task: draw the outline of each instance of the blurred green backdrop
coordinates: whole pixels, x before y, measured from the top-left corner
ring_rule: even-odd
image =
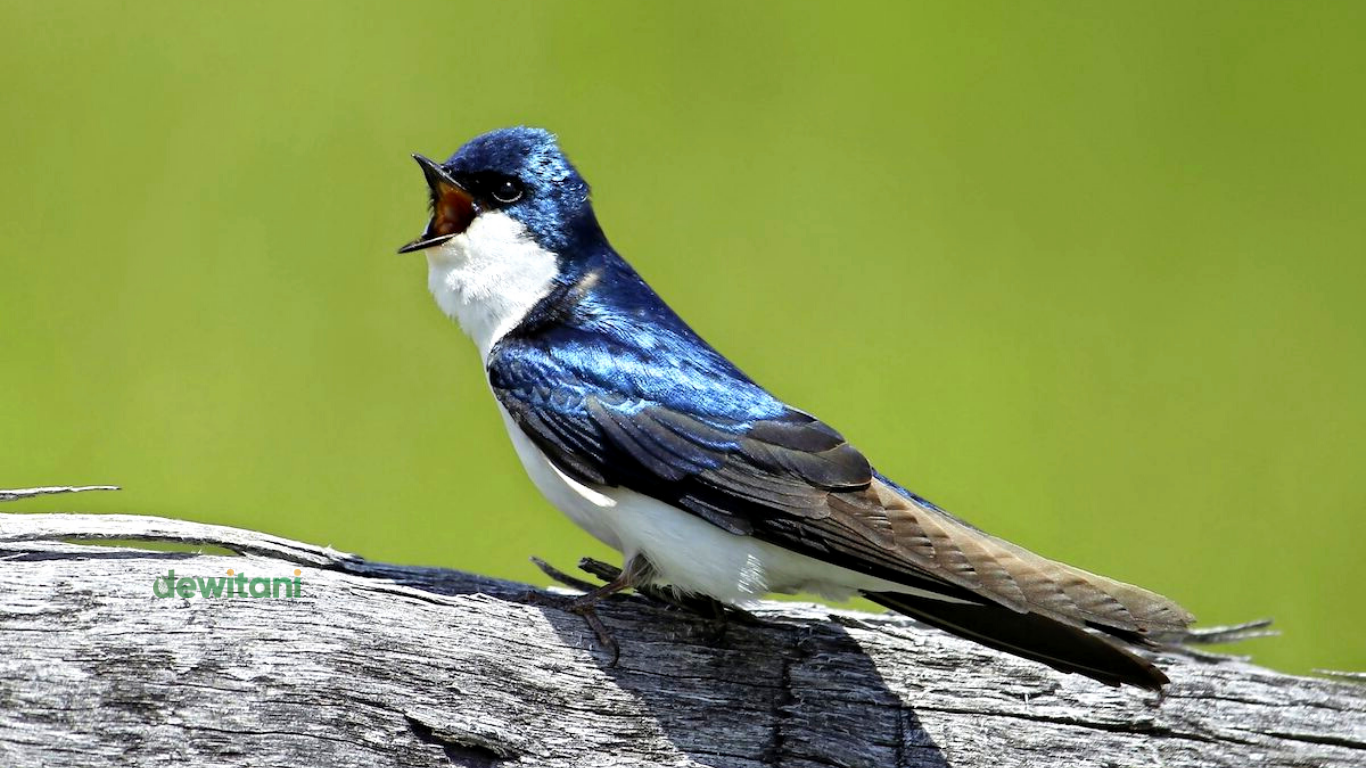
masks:
[[[615,244],[706,337],[780,395],[834,423],[893,477],[986,528],[1053,556],[1173,595],[1210,623],[1274,616],[1287,635],[1241,648],[1280,669],[1366,668],[1362,606],[1366,355],[1366,5],[1356,3],[704,4],[4,2],[0,28],[0,233],[0,488],[65,483],[122,483],[123,493],[37,500],[4,509],[138,511],[261,529],[396,562],[437,564],[540,583],[530,553],[570,566],[580,554],[608,554],[541,500],[521,472],[486,390],[474,349],[428,298],[423,258],[393,254],[425,224],[425,188],[410,151],[442,158],[479,131],[520,122],[553,128],[594,187],[600,217]]]

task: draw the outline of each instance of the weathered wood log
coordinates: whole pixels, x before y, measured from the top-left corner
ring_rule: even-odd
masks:
[[[1173,682],[1164,695],[1114,688],[992,651],[902,619],[792,603],[764,603],[756,612],[764,625],[716,626],[636,597],[613,598],[599,612],[620,645],[620,661],[611,667],[581,617],[554,607],[555,597],[531,587],[444,569],[388,565],[262,533],[151,517],[64,514],[0,515],[0,766],[182,765],[231,766],[811,766],[1366,766],[1366,687],[1348,682],[1284,675],[1240,661],[1162,655]],[[210,545],[239,555],[71,544],[112,539]],[[231,572],[247,593],[274,589],[279,597],[202,597]],[[281,584],[251,583],[256,576],[297,584],[300,594],[286,598]],[[170,570],[186,592],[165,598]]]

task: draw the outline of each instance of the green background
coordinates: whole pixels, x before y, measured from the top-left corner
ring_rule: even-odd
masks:
[[[4,509],[138,511],[255,528],[402,563],[436,564],[544,584],[529,554],[568,566],[581,554],[608,554],[541,500],[522,473],[488,395],[474,348],[429,300],[422,256],[393,253],[425,224],[425,187],[409,152],[444,157],[475,133],[518,122],[552,128],[594,187],[599,216],[614,243],[702,334],[780,396],[834,424],[891,476],[990,530],[1061,559],[1167,593],[1212,624],[1274,615],[1286,636],[1241,647],[1279,669],[1366,668],[1363,450],[1366,446],[1366,3],[1253,3],[638,4],[236,2],[44,3],[4,0],[0,17],[0,487],[117,482],[124,492],[9,504]]]

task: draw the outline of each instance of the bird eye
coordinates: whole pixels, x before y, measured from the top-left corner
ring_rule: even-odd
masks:
[[[491,193],[495,200],[503,204],[510,204],[515,202],[523,196],[523,191],[520,185],[516,182],[512,180],[503,180],[495,184]]]

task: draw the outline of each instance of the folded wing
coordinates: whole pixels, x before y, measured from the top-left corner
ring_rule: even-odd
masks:
[[[526,434],[564,471],[586,483],[627,487],[689,511],[736,535],[748,535],[846,568],[976,605],[910,598],[899,593],[880,593],[870,598],[942,628],[1018,654],[1105,680],[1092,668],[1104,658],[1117,667],[1109,676],[1144,685],[1160,684],[1150,664],[1085,631],[1089,627],[1137,643],[1148,633],[1183,629],[1193,618],[1175,603],[1152,592],[1053,561],[977,529],[876,474],[865,457],[827,425],[770,397],[746,379],[710,375],[656,382],[643,373],[623,380],[619,353],[612,356],[618,368],[612,371],[580,353],[568,362],[534,345],[509,345],[490,357],[489,376],[495,395]],[[1059,653],[1086,663],[1058,661]]]

